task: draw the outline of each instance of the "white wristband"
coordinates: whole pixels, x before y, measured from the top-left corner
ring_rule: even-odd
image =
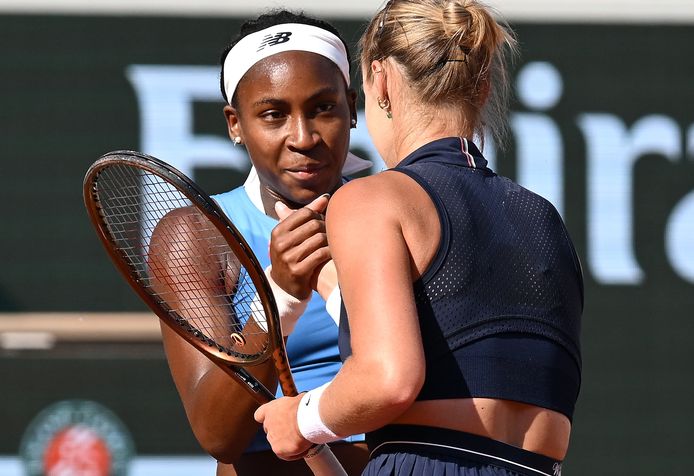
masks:
[[[307,440],[317,444],[322,444],[327,443],[341,439],[325,425],[320,416],[319,409],[319,405],[321,397],[325,389],[332,383],[330,381],[322,386],[305,393],[300,401],[297,413],[297,418],[298,428],[303,437]]]
[[[281,322],[282,331],[282,335],[286,337],[291,334],[299,318],[305,310],[311,298],[311,294],[305,299],[299,299],[288,293],[272,280],[271,271],[271,265],[265,269],[265,273],[271,287],[277,306]]]
[[[340,313],[341,311],[341,296],[339,286],[335,286],[335,287],[327,299],[325,307],[327,312],[334,321],[339,328]]]

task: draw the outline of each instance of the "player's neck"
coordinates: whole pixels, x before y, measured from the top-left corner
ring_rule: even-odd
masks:
[[[393,142],[395,151],[394,158],[394,164],[387,164],[391,166],[395,165],[410,154],[425,145],[436,140],[448,137],[457,137],[466,135],[463,128],[455,121],[440,117],[434,119],[424,120],[422,118],[427,116],[416,114],[408,114],[406,118],[403,118],[401,124],[394,123],[395,134]],[[394,117],[393,121],[399,120]]]

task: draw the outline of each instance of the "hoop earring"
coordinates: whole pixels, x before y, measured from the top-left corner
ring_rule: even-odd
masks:
[[[377,102],[379,107],[386,112],[386,117],[390,119],[392,119],[392,114],[390,108],[390,102],[388,98],[383,99],[379,97],[378,99],[377,97]]]

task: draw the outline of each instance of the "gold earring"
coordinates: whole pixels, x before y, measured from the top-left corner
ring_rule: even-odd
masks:
[[[392,119],[392,113],[390,109],[390,102],[388,98],[383,99],[379,97],[378,96],[377,101],[377,102],[380,108],[384,110],[386,112],[386,116],[388,119]]]

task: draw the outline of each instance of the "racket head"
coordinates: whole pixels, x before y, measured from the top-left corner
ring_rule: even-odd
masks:
[[[111,259],[129,284],[158,317],[194,346],[215,360],[235,365],[255,365],[279,354],[286,358],[275,300],[263,269],[245,239],[212,199],[191,180],[175,168],[156,158],[136,151],[118,150],[102,155],[86,172],[83,187],[84,202],[91,221]]]

